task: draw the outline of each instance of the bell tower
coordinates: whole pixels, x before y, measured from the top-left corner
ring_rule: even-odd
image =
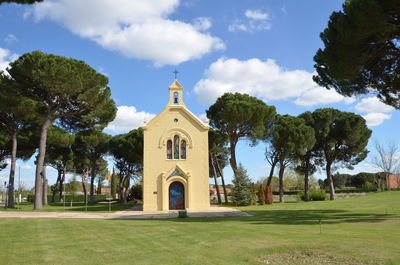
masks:
[[[183,101],[183,86],[175,79],[171,85],[169,87],[169,101],[168,105],[171,106],[185,106],[184,102]]]

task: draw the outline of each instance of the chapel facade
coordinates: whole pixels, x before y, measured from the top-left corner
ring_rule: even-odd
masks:
[[[165,109],[150,121],[143,126],[144,138],[143,185],[143,211],[193,210],[205,210],[210,207],[209,190],[208,140],[209,125],[201,120],[187,109],[183,101],[183,86],[175,79],[169,88],[169,101]]]

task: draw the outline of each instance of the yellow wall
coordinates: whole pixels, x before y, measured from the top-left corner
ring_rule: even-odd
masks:
[[[143,210],[148,211],[169,211],[169,185],[175,181],[179,181],[183,183],[185,190],[185,206],[187,210],[204,210],[210,208],[209,189],[208,148],[208,132],[209,126],[201,121],[187,109],[183,102],[182,92],[183,88],[176,79],[171,85],[169,89],[169,101],[165,109],[148,123],[144,125],[144,160],[143,183]],[[179,159],[167,159],[167,139],[173,140],[174,135],[178,135],[181,139],[185,139],[187,143],[186,151],[187,155],[185,160]],[[179,104],[174,104],[173,99],[175,91],[179,96]],[[180,174],[171,174],[177,169]],[[177,122],[173,121],[178,118]]]

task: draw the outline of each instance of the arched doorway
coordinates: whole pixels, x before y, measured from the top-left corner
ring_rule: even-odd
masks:
[[[180,210],[185,209],[185,193],[184,186],[181,182],[177,181],[170,183],[169,190],[169,209],[172,210]]]

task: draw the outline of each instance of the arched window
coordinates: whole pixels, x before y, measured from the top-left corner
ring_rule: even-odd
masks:
[[[172,159],[172,142],[173,141],[169,140],[167,142],[167,159]]]
[[[179,159],[179,137],[180,136],[176,135],[174,137],[174,159]]]
[[[186,159],[186,142],[187,141],[183,140],[181,142],[181,159]]]
[[[174,104],[178,104],[179,103],[178,100],[178,93],[176,92],[172,95],[174,95]]]

